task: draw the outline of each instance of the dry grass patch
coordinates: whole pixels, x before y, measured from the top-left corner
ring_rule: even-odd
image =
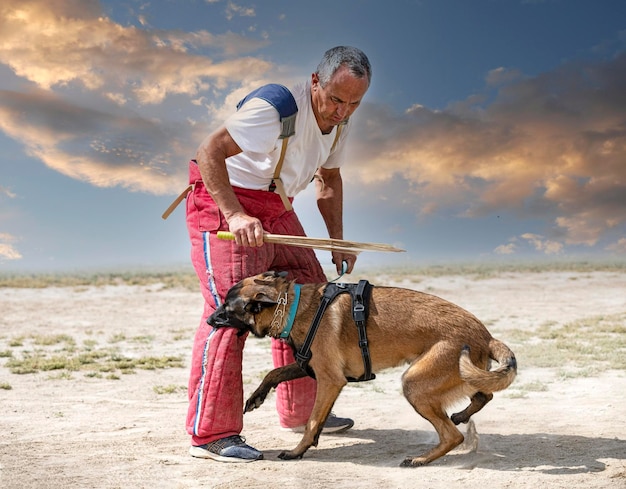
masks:
[[[376,277],[376,283],[383,284],[387,281],[406,280],[413,283],[419,283],[422,277],[435,277],[453,275],[469,276],[476,280],[485,279],[508,273],[575,272],[579,273],[602,272],[613,272],[622,273],[626,272],[626,261],[592,260],[582,261],[529,261],[453,263],[416,265],[411,263],[400,265],[359,267],[351,279]],[[165,288],[183,288],[193,291],[198,291],[198,279],[191,267],[185,267],[157,270],[104,271],[88,273],[60,273],[36,274],[0,273],[0,288],[7,287],[18,288],[77,287],[115,285],[147,285],[160,284]],[[325,268],[326,275],[333,280],[338,272],[333,268]]]
[[[69,274],[60,273],[42,274],[0,274],[0,287],[23,288],[70,287],[78,288],[92,286],[121,285],[135,285],[142,286],[160,284],[166,289],[173,288],[182,288],[195,291],[199,291],[198,280],[193,270],[182,269],[171,271],[145,271],[111,272],[77,273]]]
[[[626,313],[607,316],[595,316],[560,325],[553,322],[544,324],[531,331],[515,330],[506,331],[507,338],[521,363],[520,367],[560,368],[562,377],[576,377],[593,375],[609,369],[626,370]]]
[[[148,341],[148,337],[139,337],[128,340],[122,335],[116,335],[110,339],[108,346],[98,348],[95,340],[86,340],[80,347],[75,339],[68,335],[33,335],[14,338],[9,340],[9,345],[13,346],[15,350],[6,350],[4,356],[8,359],[4,365],[13,374],[32,374],[42,372],[55,372],[55,378],[71,378],[71,372],[84,372],[85,376],[99,378],[105,376],[109,378],[119,378],[119,374],[127,374],[134,373],[136,369],[151,370],[170,368],[181,368],[185,366],[182,358],[178,356],[130,356],[124,353],[124,348],[134,341],[141,343]]]

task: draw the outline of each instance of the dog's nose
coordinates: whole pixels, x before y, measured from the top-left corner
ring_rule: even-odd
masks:
[[[207,318],[207,323],[211,326],[215,327],[226,326],[227,324],[227,314],[226,314],[223,306],[219,306],[217,310],[215,310],[213,314]]]

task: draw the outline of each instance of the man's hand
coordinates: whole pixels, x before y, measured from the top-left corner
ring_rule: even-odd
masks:
[[[229,231],[234,235],[237,245],[255,247],[262,246],[264,242],[263,239],[264,231],[261,223],[259,219],[248,215],[242,212],[234,214],[228,218]]]
[[[337,274],[341,275],[343,271],[343,262],[346,261],[347,267],[345,273],[350,274],[353,270],[357,257],[357,255],[340,252],[332,252],[332,261],[336,266]]]

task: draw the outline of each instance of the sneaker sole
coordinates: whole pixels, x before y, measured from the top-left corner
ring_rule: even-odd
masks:
[[[189,453],[192,457],[206,459],[210,459],[222,462],[229,463],[247,463],[252,462],[263,459],[263,457],[256,459],[245,459],[233,457],[225,457],[214,453],[202,448],[194,446],[190,446]]]
[[[351,423],[351,424],[343,426],[335,427],[324,427],[322,430],[322,434],[337,434],[346,432],[354,426],[354,423]]]

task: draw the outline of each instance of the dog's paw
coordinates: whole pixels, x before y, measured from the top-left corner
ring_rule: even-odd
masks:
[[[246,401],[244,409],[244,413],[250,412],[259,407],[263,404],[263,399],[255,398],[251,398]]]
[[[258,394],[254,393],[245,403],[244,413],[249,412],[255,409],[260,407],[265,401],[266,395],[262,394]]]
[[[294,454],[293,452],[289,451],[282,451],[277,457],[283,460],[294,460],[301,459],[303,458],[303,454]]]
[[[407,457],[400,465],[400,467],[417,467],[425,465],[425,462],[420,458]]]
[[[460,412],[454,414],[450,417],[452,422],[456,425],[458,425],[462,423],[467,423],[470,419],[470,417],[464,412]]]

